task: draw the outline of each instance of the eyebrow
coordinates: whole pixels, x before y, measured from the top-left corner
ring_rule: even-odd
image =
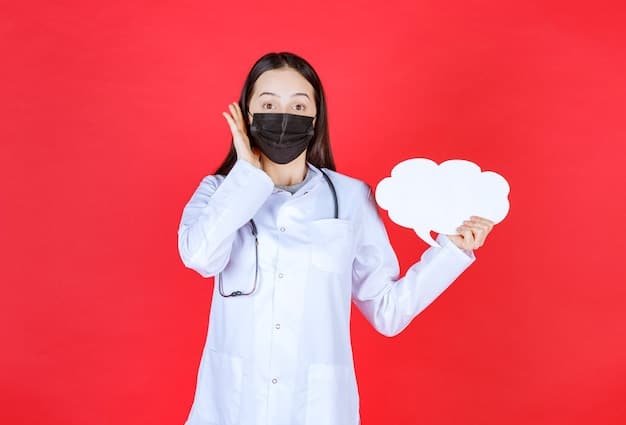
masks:
[[[308,99],[310,99],[309,95],[306,93],[300,92],[296,92],[298,93],[294,93],[291,97],[300,96],[304,96]],[[265,95],[269,95],[277,97],[279,97],[276,93],[270,92],[263,92],[259,94],[259,97]]]

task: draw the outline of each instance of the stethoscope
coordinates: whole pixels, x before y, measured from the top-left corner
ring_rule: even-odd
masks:
[[[245,292],[238,290],[234,291],[229,294],[224,293],[221,273],[217,275],[219,294],[223,297],[233,297],[253,294],[256,290],[258,281],[259,269],[258,234],[256,225],[253,219],[250,219],[249,223],[251,224],[251,232],[255,239],[254,243],[255,249],[255,269],[254,286],[249,292]],[[324,171],[320,169],[332,192],[334,203],[334,218],[338,220],[338,199],[335,187],[329,177]]]

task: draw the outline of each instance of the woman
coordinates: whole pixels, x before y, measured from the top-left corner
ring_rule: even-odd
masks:
[[[315,70],[303,59],[290,53],[271,53],[258,60],[248,75],[238,104],[233,102],[224,115],[233,136],[231,151],[215,174],[204,178],[184,210],[178,234],[179,251],[184,264],[206,277],[216,276],[207,339],[199,369],[196,394],[187,425],[323,425],[355,425],[359,423],[359,406],[349,331],[350,307],[352,301],[380,333],[391,337],[400,332],[474,261],[473,249],[480,247],[494,224],[476,216],[459,226],[459,235],[438,236],[441,248],[429,248],[401,279],[398,262],[376,208],[370,188],[365,183],[336,172],[329,142],[324,91]]]

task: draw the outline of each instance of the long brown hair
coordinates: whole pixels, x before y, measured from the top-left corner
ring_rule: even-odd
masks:
[[[286,52],[269,53],[260,58],[251,69],[244,83],[239,100],[239,105],[244,117],[248,117],[249,111],[249,102],[256,81],[265,71],[287,67],[297,71],[313,86],[317,111],[314,137],[308,145],[306,157],[307,161],[319,168],[325,168],[336,170],[331,148],[328,129],[327,108],[324,91],[319,77],[311,65],[304,59],[292,53]],[[231,139],[231,147],[225,159],[217,169],[215,174],[227,175],[237,160],[236,151]],[[247,134],[250,134],[248,120],[244,118]],[[254,141],[250,143],[255,146]]]

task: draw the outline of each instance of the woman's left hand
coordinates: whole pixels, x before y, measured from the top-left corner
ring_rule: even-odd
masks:
[[[487,236],[493,228],[494,224],[491,220],[476,216],[472,216],[469,220],[464,221],[462,225],[457,228],[459,234],[446,236],[460,249],[473,250],[477,249],[483,245]]]

